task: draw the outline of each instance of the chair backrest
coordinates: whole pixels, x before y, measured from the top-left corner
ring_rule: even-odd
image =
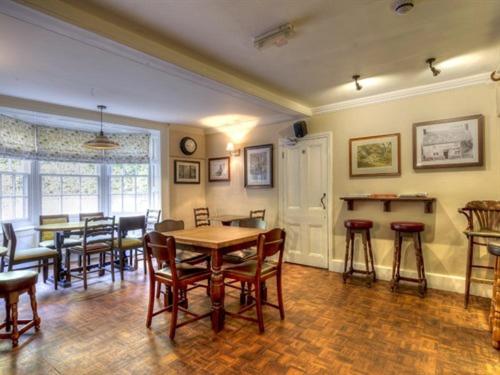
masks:
[[[146,229],[148,232],[154,230],[154,228],[155,224],[159,222],[161,217],[161,210],[149,209],[148,209],[146,213]]]
[[[104,217],[104,213],[102,212],[96,212],[92,213],[80,213],[79,216],[79,221],[84,221],[88,218],[102,218]]]
[[[177,220],[167,219],[159,223],[155,224],[155,226],[154,230],[158,232],[167,232],[179,230],[183,230],[185,228],[184,223],[185,222],[181,220]]]
[[[257,245],[257,275],[260,275],[262,265],[266,258],[273,256],[279,252],[278,261],[278,269],[280,269],[283,261],[283,257],[286,234],[284,230],[279,228],[275,228],[267,232],[262,233],[258,236]]]
[[[472,201],[467,203],[465,207],[459,210],[459,212],[465,215],[468,220],[468,230],[475,230],[500,231],[500,201]]]
[[[2,223],[3,239],[3,246],[8,248],[9,263],[11,260],[15,258],[15,253],[17,245],[17,238],[12,224],[10,223]]]
[[[178,276],[177,276],[175,259],[176,255],[176,246],[174,237],[170,236],[166,236],[156,231],[147,233],[144,237],[144,243],[143,248],[145,249],[147,265],[148,265],[148,272],[151,282],[154,283],[155,273],[155,268],[153,264],[153,259],[157,260],[156,261],[157,268],[168,266],[171,269],[172,281],[176,285]]]
[[[195,226],[197,227],[204,226],[208,226],[210,225],[209,214],[209,210],[206,206],[205,208],[195,208],[194,210],[194,214]]]
[[[260,209],[262,210],[251,210],[250,213],[250,218],[256,218],[264,220],[265,218],[265,209]]]
[[[83,235],[83,242],[82,240],[84,250],[88,244],[97,242],[102,243],[100,242],[108,243],[111,248],[113,245],[115,229],[115,217],[102,217],[94,217],[85,219],[85,223]]]
[[[120,217],[118,225],[118,233],[120,234],[118,240],[120,248],[121,246],[121,242],[122,238],[126,237],[129,231],[141,231],[141,237],[145,235],[146,229],[146,218],[143,214],[138,216]]]
[[[39,220],[39,224],[42,225],[49,224],[68,223],[69,221],[69,215],[65,214],[59,214],[55,215],[40,215]],[[54,238],[54,232],[50,231],[40,231],[39,234],[39,238],[40,242],[42,241],[46,241],[53,240]]]
[[[262,219],[258,218],[246,218],[248,219],[243,219],[231,222],[231,226],[235,226],[249,228],[254,228],[263,229],[265,230],[267,226],[266,222]]]

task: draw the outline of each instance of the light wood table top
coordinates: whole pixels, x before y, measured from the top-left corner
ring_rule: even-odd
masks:
[[[81,221],[77,222],[74,222],[45,224],[39,225],[34,228],[37,231],[56,232],[67,231],[72,231],[83,230],[85,226],[85,221]],[[93,222],[92,225],[100,225],[100,222]]]
[[[202,247],[212,249],[219,249],[252,241],[256,241],[259,234],[265,232],[265,230],[253,228],[227,227],[205,226],[191,229],[167,232],[162,234],[173,236],[178,243],[182,244]]]

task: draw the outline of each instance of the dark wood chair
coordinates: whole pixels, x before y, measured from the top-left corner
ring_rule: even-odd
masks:
[[[135,252],[135,257],[134,268],[138,269],[138,252],[142,252],[143,238],[146,232],[145,225],[146,227],[146,217],[143,215],[139,216],[123,217],[119,218],[118,231],[118,238],[114,240],[113,246],[119,255],[120,275],[122,282],[124,279],[125,257],[125,252],[130,251],[130,255],[132,259],[132,252]],[[140,237],[129,237],[129,233],[134,231],[140,232]],[[146,273],[146,258],[143,253],[144,273]]]
[[[154,230],[155,224],[159,223],[161,218],[161,210],[148,209],[146,213],[146,231],[149,232]]]
[[[251,210],[250,213],[250,218],[257,219],[265,220],[265,214],[266,210],[264,209],[260,209],[262,210]]]
[[[268,305],[278,309],[280,313],[280,318],[283,320],[285,316],[284,310],[282,290],[282,268],[284,248],[286,234],[284,230],[280,229],[274,229],[258,235],[257,248],[257,259],[247,261],[243,263],[225,268],[223,272],[225,278],[236,280],[250,285],[250,292],[254,291],[255,295],[254,302],[241,308],[237,313],[233,313],[226,311],[226,314],[258,323],[260,333],[264,332],[264,324],[262,310],[262,305]],[[262,287],[262,282],[276,276],[277,286],[278,305],[272,304],[264,300],[261,295]],[[257,314],[257,319],[246,316],[241,314],[256,306]],[[277,263],[265,260],[273,255],[278,254],[278,259]]]
[[[2,223],[4,242],[7,248],[7,255],[8,271],[12,271],[14,266],[17,265],[37,262],[36,266],[32,265],[25,268],[39,267],[39,262],[43,262],[43,279],[45,283],[48,278],[48,272],[49,260],[52,260],[54,277],[54,287],[57,291],[58,283],[56,282],[58,273],[58,254],[56,250],[43,247],[40,247],[17,250],[17,239],[12,223]]]
[[[163,312],[171,310],[172,314],[171,317],[169,335],[170,339],[174,339],[177,328],[200,319],[210,316],[212,312],[207,312],[201,315],[193,313],[186,308],[182,306],[181,290],[188,291],[198,286],[197,283],[210,278],[210,271],[205,268],[185,263],[176,263],[176,247],[175,240],[172,236],[167,236],[155,231],[145,235],[144,242],[144,246],[146,253],[150,283],[149,292],[149,298],[146,325],[150,329],[153,317]],[[158,311],[154,311],[156,284],[162,284],[166,286],[168,293],[172,295],[172,304],[167,305]],[[179,310],[193,317],[181,323],[177,323]],[[156,269],[153,264],[153,257],[156,261]]]
[[[12,340],[12,346],[17,348],[19,337],[28,330],[35,326],[35,331],[39,331],[41,319],[39,318],[37,310],[36,291],[36,286],[38,275],[35,271],[23,270],[21,271],[12,271],[0,273],[0,298],[5,299],[6,317],[5,322],[0,324],[0,329],[5,329],[6,333],[0,333],[0,339],[8,339]],[[25,293],[29,294],[33,316],[33,319],[18,319],[18,308],[19,296]],[[20,329],[18,328],[19,324],[25,325]]]
[[[196,208],[192,211],[194,211],[194,217],[195,225],[196,227],[205,226],[210,226],[210,219],[209,210],[206,206],[206,208]]]
[[[89,271],[87,262],[88,256],[95,254],[100,254],[98,272],[101,274],[105,272],[106,253],[110,253],[111,262],[110,262],[112,281],[115,282],[114,271],[114,254],[115,216],[111,217],[94,217],[85,219],[85,223],[82,242],[82,245],[66,248],[66,258],[67,280],[71,283],[71,278],[75,277],[83,280],[84,289],[87,290],[87,274],[95,271]],[[77,269],[82,271],[83,276],[72,273],[71,267],[71,254],[76,254],[82,257],[83,261],[83,265]]]
[[[473,269],[486,269],[493,270],[495,267],[484,265],[474,264],[474,246],[487,246],[489,240],[500,240],[500,201],[471,201],[466,204],[464,208],[459,209],[458,212],[464,215],[467,219],[468,225],[464,232],[468,242],[464,303],[464,307],[467,308],[470,296],[470,286],[473,281],[475,283],[490,284],[494,283],[492,279],[481,278],[472,276]]]

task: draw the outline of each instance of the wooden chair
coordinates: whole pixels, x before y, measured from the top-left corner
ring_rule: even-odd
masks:
[[[494,280],[475,277],[472,276],[472,271],[474,268],[481,269],[495,269],[491,266],[474,264],[474,245],[481,246],[487,246],[489,241],[494,239],[499,241],[500,237],[500,201],[472,201],[467,203],[465,207],[458,210],[458,212],[464,215],[467,219],[468,224],[464,233],[467,237],[468,243],[464,303],[464,307],[467,308],[470,296],[470,286],[472,282],[487,284],[492,284]]]
[[[113,250],[115,227],[115,216],[111,217],[98,217],[86,218],[83,235],[82,245],[66,248],[66,265],[68,281],[71,282],[71,278],[75,277],[83,280],[84,289],[87,290],[87,274],[95,271],[89,271],[87,263],[88,256],[95,254],[100,254],[99,270],[97,271],[104,273],[105,269],[104,264],[106,259],[106,253],[110,253],[111,263],[110,261],[112,281],[115,282],[114,273],[114,248]],[[82,257],[83,263],[81,269],[83,276],[72,273],[70,266],[71,254],[76,254]]]
[[[7,255],[8,271],[12,271],[14,265],[18,265],[23,264],[37,262],[37,266],[29,266],[25,268],[39,267],[38,263],[39,261],[43,262],[43,281],[46,282],[48,278],[48,261],[52,260],[53,264],[54,282],[54,287],[57,291],[58,265],[58,254],[56,250],[43,247],[40,247],[17,250],[17,239],[12,223],[2,223],[4,241],[8,250]]]
[[[36,284],[38,276],[37,272],[26,270],[21,271],[13,271],[5,272],[0,274],[0,298],[5,299],[6,317],[5,322],[0,324],[0,329],[5,329],[6,333],[0,333],[0,339],[8,339],[12,340],[12,346],[17,348],[20,335],[21,335],[31,328],[35,326],[35,331],[39,331],[41,321],[37,313],[36,290]],[[28,292],[30,299],[33,315],[33,319],[18,319],[18,308],[19,296]],[[18,329],[19,324],[25,325],[22,329]]]
[[[58,214],[56,215],[40,215],[39,220],[40,225],[52,224],[67,223],[69,222],[69,215],[65,214]],[[55,233],[51,231],[39,231],[39,247],[47,247],[52,249],[56,249],[55,238]],[[81,243],[81,238],[74,238],[68,237],[64,238],[64,242],[63,246],[66,247],[71,246],[75,246]]]
[[[134,268],[138,269],[138,250],[142,252],[143,238],[146,232],[145,228],[146,224],[146,217],[142,214],[141,216],[123,217],[119,218],[118,231],[118,238],[114,240],[113,245],[115,249],[119,253],[120,275],[122,281],[124,280],[125,254],[126,251],[131,251],[131,258],[133,250],[135,253],[135,261]],[[140,238],[128,237],[129,231],[140,231]],[[143,255],[144,269],[144,273],[146,273],[146,257]]]
[[[161,216],[161,210],[148,209],[146,213],[146,231],[149,232],[154,230],[154,228],[155,224],[159,223]]]
[[[249,260],[240,264],[228,267],[223,271],[224,277],[246,283],[254,286],[253,290],[255,294],[254,302],[241,308],[237,313],[233,313],[226,311],[226,314],[258,323],[260,332],[264,333],[264,324],[262,310],[263,304],[277,308],[280,312],[280,318],[283,320],[285,318],[282,291],[282,268],[284,248],[286,234],[284,230],[280,229],[274,229],[259,235],[257,243],[257,259],[253,260]],[[278,306],[263,300],[261,294],[261,286],[263,282],[272,277],[276,277],[277,285]],[[257,319],[242,315],[245,312],[256,306],[257,314]],[[278,253],[278,259],[277,263],[266,261],[266,258],[273,256]]]
[[[196,227],[205,226],[210,226],[209,212],[209,208],[195,208],[194,211],[194,215],[195,225]]]
[[[260,209],[262,210],[251,210],[250,213],[250,218],[259,219],[265,220],[265,209]]]
[[[210,279],[210,271],[205,268],[183,263],[177,264],[175,259],[176,257],[176,248],[175,239],[170,236],[165,236],[158,232],[154,231],[145,235],[144,242],[145,247],[150,281],[149,298],[146,325],[150,329],[153,317],[163,312],[172,311],[169,334],[170,339],[174,339],[177,328],[200,319],[210,316],[211,312],[209,312],[199,315],[192,312],[182,306],[182,300],[180,297],[180,290],[188,291],[196,288],[199,281]],[[168,305],[157,311],[154,311],[156,284],[164,284],[169,292],[172,296],[172,304]],[[179,310],[194,317],[181,323],[177,323]],[[152,258],[155,258],[157,266],[155,269]]]

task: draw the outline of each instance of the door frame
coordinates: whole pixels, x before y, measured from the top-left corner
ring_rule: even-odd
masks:
[[[333,271],[331,259],[333,259],[333,175],[333,151],[333,136],[332,132],[322,132],[320,133],[309,134],[302,138],[298,139],[299,144],[301,139],[303,140],[311,140],[323,138],[327,140],[327,186],[327,244],[328,248],[327,255],[327,268],[329,271]],[[278,222],[280,227],[284,229],[284,210],[285,200],[284,187],[284,156],[283,151],[289,141],[287,138],[280,138],[278,144],[278,164],[279,180],[278,199],[279,203],[278,212]],[[285,261],[289,260],[285,251]]]

